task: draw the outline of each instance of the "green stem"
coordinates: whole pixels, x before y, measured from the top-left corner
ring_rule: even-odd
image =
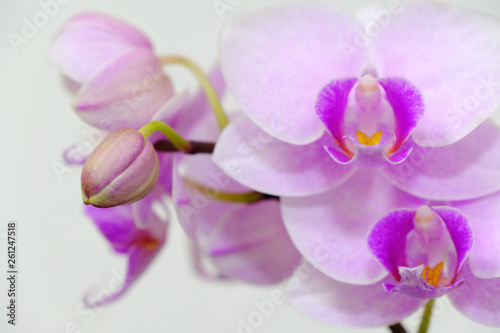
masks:
[[[418,333],[427,333],[428,327],[429,327],[430,319],[434,303],[434,299],[430,299],[427,303],[425,307],[424,314],[423,314],[421,322]]]
[[[187,178],[183,178],[183,182],[188,186],[202,193],[206,196],[217,200],[236,203],[245,203],[249,204],[257,202],[261,200],[272,199],[278,199],[276,197],[253,191],[241,193],[234,193],[218,191],[212,188],[206,187],[192,180]]]
[[[141,127],[138,131],[143,135],[146,140],[153,132],[158,131],[162,132],[177,149],[182,152],[186,152],[190,150],[190,143],[180,136],[172,127],[165,123],[160,121],[153,121],[148,123]]]
[[[197,78],[214,112],[218,123],[221,130],[228,124],[228,120],[222,108],[220,101],[216,92],[213,86],[210,81],[205,74],[195,63],[188,59],[180,56],[164,56],[159,58],[162,65],[175,64],[180,64],[190,69]]]

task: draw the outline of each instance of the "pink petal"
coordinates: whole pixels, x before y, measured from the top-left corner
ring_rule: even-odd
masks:
[[[413,221],[415,214],[415,210],[403,209],[397,209],[390,212],[381,219],[376,222],[371,229],[367,238],[369,250],[385,269],[399,282],[401,278],[398,267],[403,266],[408,266],[408,262],[406,252],[406,242],[408,234],[414,229]]]
[[[346,109],[348,102],[348,98],[353,86],[357,83],[358,78],[348,78],[335,79],[325,86],[319,93],[316,103],[316,112],[319,118],[324,124],[329,133],[331,134],[338,146],[348,153],[350,151],[344,141],[345,132],[344,119]],[[332,148],[328,147],[329,152]],[[331,152],[336,156],[335,152]]]
[[[256,284],[268,284],[280,281],[292,272],[300,259],[300,255],[294,246],[285,230],[281,216],[278,201],[274,200],[263,201],[253,204],[240,204],[225,202],[213,199],[207,195],[213,191],[220,191],[236,193],[252,191],[232,180],[221,170],[212,163],[208,155],[195,155],[193,156],[177,156],[177,165],[175,169],[173,197],[177,207],[179,219],[188,236],[193,240],[201,255],[207,258],[219,271],[217,275],[240,280]],[[199,192],[185,185],[180,179],[182,175],[203,185],[210,188],[210,192]]]
[[[235,180],[255,190],[273,195],[301,196],[324,192],[339,185],[348,179],[356,169],[341,165],[334,163],[322,146],[334,144],[329,134],[325,134],[319,141],[306,145],[296,145],[283,142],[271,136],[252,122],[248,117],[244,116],[232,122],[225,128],[218,141],[213,156],[213,161]]]
[[[369,251],[367,244],[367,236],[372,225],[390,210],[399,207],[417,208],[423,202],[402,192],[388,183],[377,171],[368,169],[360,169],[353,177],[339,187],[324,193],[312,196],[295,198],[287,197],[281,197],[283,217],[287,228],[293,241],[304,257],[314,259],[313,265],[327,275],[339,281],[356,284],[370,284],[381,280],[387,275],[387,271],[378,263]]]
[[[134,222],[131,216],[131,206],[127,205],[103,209],[94,207],[89,205],[90,206],[85,206],[85,212],[93,221],[103,235],[111,244],[116,252],[127,252],[132,247],[135,240],[147,235],[146,233],[135,228]]]
[[[400,164],[387,167],[383,171],[389,181],[406,192],[424,198],[436,200],[465,200],[479,197],[500,190],[500,128],[491,121],[487,121],[462,140],[446,147],[424,148],[414,144],[414,149],[406,161]]]
[[[131,286],[148,267],[156,256],[161,247],[162,246],[146,247],[142,247],[138,246],[131,249],[129,253],[127,273],[121,286],[115,290],[111,291],[104,286],[97,287],[95,286],[87,291],[84,297],[84,302],[86,306],[91,308],[98,307],[108,304],[120,298],[128,291]],[[103,296],[102,291],[107,291]]]
[[[412,132],[417,126],[421,119],[424,113],[424,105],[421,94],[416,87],[404,79],[396,77],[387,77],[379,79],[380,85],[384,88],[388,101],[392,107],[395,119],[395,127],[394,132],[395,140],[390,148],[390,152],[396,152],[408,138]],[[398,161],[397,156],[395,161]],[[391,156],[388,158],[392,160]]]
[[[163,193],[156,189],[142,201],[137,202],[135,208],[131,205],[102,209],[89,206],[85,208],[86,213],[91,217],[96,225],[111,244],[116,252],[125,253],[128,257],[128,266],[126,275],[122,284],[114,290],[109,290],[108,281],[106,281],[106,287],[96,283],[84,296],[84,303],[90,307],[96,307],[107,304],[116,300],[125,294],[133,283],[139,278],[150,265],[165,242],[168,225],[168,217],[163,217],[156,214],[152,204],[160,201]],[[143,225],[142,229],[137,228],[137,225]],[[102,294],[103,289],[107,292]],[[146,219],[140,221],[135,219]]]
[[[457,141],[465,136],[490,116],[500,103],[499,85],[500,71],[500,22],[497,18],[452,6],[436,3],[410,3],[405,5],[402,12],[392,16],[392,21],[380,30],[380,34],[371,45],[374,63],[380,77],[389,76],[398,76],[410,81],[415,85],[424,97],[425,111],[422,121],[413,133],[413,138],[419,145],[436,147],[447,145]]]
[[[433,209],[442,219],[449,233],[457,255],[457,262],[455,272],[458,273],[462,267],[469,255],[473,246],[474,239],[473,234],[473,230],[467,216],[457,208],[443,206],[441,207],[433,207]]]
[[[461,271],[460,278],[464,279],[465,283],[459,288],[448,294],[452,303],[458,310],[471,319],[485,325],[500,327],[500,299],[498,296],[500,293],[500,278],[484,279],[479,278],[474,275],[466,263]]]
[[[277,138],[286,142],[297,144],[307,144],[319,139],[325,129],[315,114],[314,107],[317,95],[326,84],[336,77],[360,75],[366,52],[358,50],[351,55],[346,51],[354,41],[357,24],[354,20],[339,13],[327,5],[313,4],[297,4],[289,6],[258,11],[229,21],[222,30],[220,40],[221,67],[229,89],[244,111],[258,126]]]
[[[463,285],[464,280],[457,280],[448,286],[440,287],[436,287],[428,283],[428,281],[423,277],[424,265],[422,264],[418,266],[410,268],[406,267],[399,267],[398,275],[400,276],[400,280],[398,284],[394,285],[390,283],[384,283],[384,288],[387,292],[397,294],[403,294],[416,299],[432,299],[441,297],[453,290]]]
[[[301,258],[299,253],[291,241],[284,227],[281,216],[279,202],[275,200],[268,200],[249,205],[234,205],[217,223],[205,242],[201,243],[203,250],[212,258],[213,262],[225,276],[256,284],[267,284],[279,282],[291,274],[298,264]]]
[[[469,263],[471,272],[479,278],[487,279],[500,277],[500,230],[499,226],[500,210],[500,193],[496,193],[489,196],[469,201],[452,203],[453,205],[464,212],[471,223],[474,234],[474,245],[469,257]]]
[[[90,75],[113,60],[138,48],[152,48],[151,44],[146,36],[135,28],[126,23],[111,17],[105,15],[93,13],[86,13],[75,16],[65,24],[55,39],[51,51],[50,58],[66,76],[79,83],[83,83]]]
[[[114,129],[124,127],[138,128],[148,122],[152,117],[173,94],[173,90],[170,80],[161,71],[160,63],[150,49],[141,48],[128,53],[116,59],[107,66],[92,74],[82,86],[74,101],[74,106],[81,118],[89,124],[109,130],[111,126]]]
[[[303,313],[313,318],[331,325],[345,327],[375,327],[392,325],[407,317],[419,308],[424,302],[402,295],[386,293],[382,286],[382,282],[393,282],[392,277],[388,277],[380,282],[361,286],[339,282],[330,278],[309,265],[299,269],[295,276],[290,279],[287,296],[289,303]]]

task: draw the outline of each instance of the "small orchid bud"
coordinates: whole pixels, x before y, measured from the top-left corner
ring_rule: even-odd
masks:
[[[158,180],[159,174],[159,162],[157,154],[152,144],[138,131],[130,128],[123,128],[113,132],[102,141],[88,158],[83,168],[81,176],[82,195],[84,203],[103,208],[133,203],[148,195],[154,188]]]

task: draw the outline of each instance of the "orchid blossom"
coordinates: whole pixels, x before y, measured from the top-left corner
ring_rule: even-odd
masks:
[[[271,284],[279,282],[291,274],[299,263],[301,256],[290,239],[282,220],[279,202],[272,197],[262,201],[262,195],[238,183],[230,178],[211,161],[211,156],[202,154],[192,156],[179,154],[175,156],[174,171],[174,187],[173,198],[178,214],[179,221],[194,244],[197,271],[204,277],[221,278],[228,278],[254,284]],[[189,119],[196,114],[204,114],[200,121],[184,135],[191,140],[214,142],[220,133],[212,113],[194,108],[184,113],[179,123],[186,123],[185,118]],[[205,261],[215,268],[215,272],[210,272],[209,268]]]
[[[389,15],[382,27],[375,21],[358,21],[338,12],[326,4],[296,4],[268,9],[235,17],[225,24],[220,35],[221,67],[229,89],[247,116],[232,123],[221,136],[214,153],[215,163],[242,184],[273,195],[298,197],[317,194],[335,188],[351,177],[358,168],[373,168],[379,170],[395,185],[412,194],[439,199],[469,199],[500,190],[499,148],[496,133],[479,147],[462,147],[468,158],[441,168],[450,158],[446,146],[457,144],[490,116],[500,103],[499,79],[500,75],[500,22],[495,18],[444,4],[418,2],[402,4]],[[420,153],[412,159],[412,155],[424,147],[436,152],[436,158],[422,158]],[[413,174],[397,177],[401,169],[417,165]],[[242,172],[231,175],[230,164],[242,164]],[[256,149],[252,143],[256,135],[266,138],[258,143],[266,148]],[[363,27],[380,27],[375,33],[362,31]],[[368,39],[361,47],[358,38]],[[487,169],[486,173],[476,172],[476,168]]]
[[[166,206],[171,199],[179,222],[194,246],[196,267],[201,276],[264,285],[288,280],[288,301],[304,314],[336,326],[369,327],[394,324],[410,315],[427,301],[448,295],[457,309],[470,318],[486,325],[500,326],[500,302],[489,294],[500,291],[500,227],[500,127],[488,119],[500,103],[500,21],[491,17],[444,4],[418,2],[393,5],[371,19],[364,11],[355,20],[325,4],[297,4],[248,13],[227,21],[220,34],[220,63],[208,75],[183,56],[155,56],[149,38],[124,22],[99,14],[82,14],[69,21],[55,39],[50,57],[77,91],[74,106],[81,118],[91,125],[113,131],[88,158],[68,159],[72,146],[65,154],[69,164],[83,164],[82,191],[86,212],[116,252],[128,255],[127,277],[120,288],[101,298],[96,287],[84,296],[88,306],[97,306],[119,299],[151,263],[165,243],[171,217]],[[193,94],[186,91],[174,94],[169,77],[161,72],[161,65],[180,64],[187,66],[199,80],[201,89]],[[226,115],[219,101],[227,86],[242,110]],[[209,272],[206,262],[216,271]]]
[[[408,316],[423,304],[424,300],[433,299],[448,295],[456,308],[471,319],[490,326],[500,326],[500,301],[494,296],[500,289],[500,262],[498,252],[498,212],[500,193],[474,200],[451,203],[447,206],[431,206],[423,205],[416,209],[393,209],[372,226],[367,237],[367,244],[373,259],[384,272],[375,283],[358,285],[337,281],[310,267],[308,276],[290,287],[289,301],[306,314],[335,325],[368,327],[392,324]],[[353,273],[362,270],[363,261],[350,261],[349,270]],[[347,292],[351,295],[348,300],[343,298]],[[415,199],[415,204],[420,204],[419,199]]]

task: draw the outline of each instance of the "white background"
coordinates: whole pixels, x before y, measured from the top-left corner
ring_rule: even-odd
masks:
[[[124,265],[123,258],[116,256],[88,219],[82,213],[78,167],[64,174],[60,182],[53,170],[54,163],[62,163],[61,153],[65,147],[81,138],[85,126],[70,109],[71,96],[64,90],[58,72],[48,61],[50,41],[62,23],[75,14],[84,11],[97,11],[114,15],[139,27],[153,40],[158,54],[183,54],[195,60],[206,70],[216,58],[217,32],[223,22],[214,8],[212,0],[140,0],[71,0],[31,39],[15,53],[7,38],[8,32],[21,33],[23,16],[30,19],[40,8],[35,0],[0,0],[0,106],[1,110],[0,135],[0,233],[10,219],[18,221],[20,234],[18,255],[20,263],[18,325],[14,329],[5,323],[6,282],[4,276],[6,270],[5,241],[0,246],[0,309],[0,332],[47,333],[78,332],[100,333],[173,332],[236,333],[237,317],[245,318],[255,309],[253,302],[268,298],[272,288],[259,288],[237,283],[228,284],[204,281],[196,277],[191,268],[187,238],[176,224],[171,230],[169,242],[152,266],[129,293],[119,302],[94,313],[79,313],[82,294],[87,287],[102,278],[103,274]],[[280,305],[255,333],[304,332],[387,332],[386,328],[367,330],[349,330],[330,327],[307,318],[286,305]],[[430,332],[499,332],[473,322],[458,313],[449,303],[439,301]],[[500,17],[500,2],[496,0],[448,1]],[[221,0],[227,3],[240,3],[226,17],[271,3],[282,3],[287,1],[251,0]],[[342,8],[352,11],[374,1],[332,1]],[[182,71],[176,71],[178,88],[192,83]],[[406,326],[415,331],[419,314],[405,321]],[[79,327],[71,330],[71,322]]]

